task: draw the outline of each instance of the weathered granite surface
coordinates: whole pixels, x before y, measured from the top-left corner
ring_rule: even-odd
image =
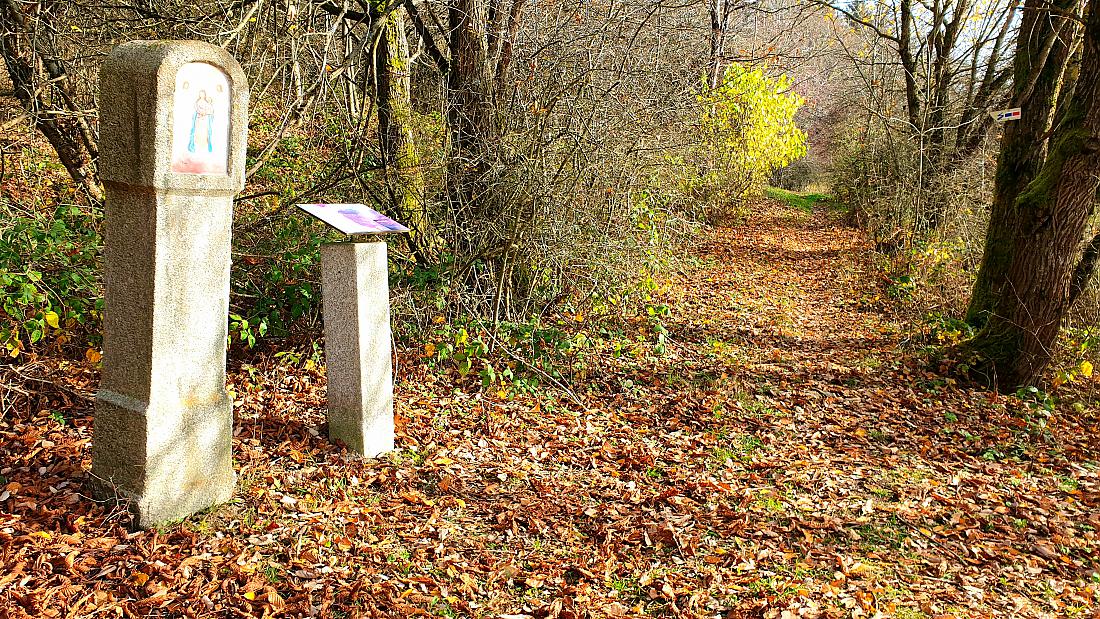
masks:
[[[105,304],[103,372],[94,421],[92,474],[99,497],[126,499],[141,528],[179,519],[231,498],[235,483],[231,457],[232,405],[225,388],[226,347],[233,195],[243,188],[247,122],[248,87],[243,71],[233,58],[216,46],[193,41],[137,41],[118,46],[102,66],[100,88],[100,169],[106,191],[104,261]],[[228,174],[177,173],[172,171],[173,115],[177,70],[196,61],[220,68],[229,82]]]
[[[343,441],[349,448],[362,455],[373,457],[394,450],[393,387],[387,256],[387,245],[382,242],[345,242],[322,245],[323,305],[328,385],[328,417],[330,438]]]

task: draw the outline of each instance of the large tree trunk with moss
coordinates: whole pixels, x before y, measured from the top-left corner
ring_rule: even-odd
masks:
[[[83,111],[74,99],[64,62],[48,46],[54,30],[47,21],[50,9],[34,3],[23,3],[12,0],[0,0],[0,49],[17,98],[29,116],[34,126],[48,141],[72,179],[92,201],[102,202],[104,195],[98,178],[97,161],[98,152],[95,137]]]
[[[1006,235],[1009,248],[1003,286],[997,289],[985,326],[963,349],[977,358],[976,368],[999,386],[1012,388],[1033,382],[1049,364],[1063,318],[1071,304],[1073,276],[1082,248],[1084,234],[1095,204],[1100,172],[1100,11],[1091,11],[1085,27],[1079,78],[1074,92],[1066,98],[1066,110],[1053,133],[1049,152],[1039,172],[1014,201],[1011,216],[1014,226]]]
[[[412,229],[411,241],[417,254],[433,245],[433,234],[425,206],[425,185],[420,156],[414,139],[412,123],[411,82],[409,45],[405,30],[405,10],[397,7],[386,16],[376,54],[378,127],[389,198],[397,213]]]
[[[1051,14],[1043,0],[1028,0],[1023,11],[1013,68],[1014,74],[1013,102],[1022,108],[1021,120],[1007,123],[1004,130],[995,178],[994,191],[982,262],[976,279],[967,313],[967,321],[977,327],[983,326],[1006,290],[1009,269],[1016,249],[1015,236],[1022,224],[1021,213],[1016,203],[1021,193],[1036,177],[1043,165],[1047,149],[1047,144],[1064,72],[1069,58],[1074,21]],[[1056,10],[1068,12],[1077,4],[1076,0],[1058,0],[1055,4]]]

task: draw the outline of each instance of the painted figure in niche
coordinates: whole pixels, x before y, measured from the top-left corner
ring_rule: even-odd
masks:
[[[213,135],[215,115],[214,102],[207,94],[205,89],[199,91],[198,97],[195,103],[195,112],[193,117],[188,150],[192,153],[200,152],[213,153]],[[219,85],[217,90],[222,91]]]
[[[173,146],[171,168],[173,172],[192,174],[226,174],[228,161],[228,139],[230,108],[230,87],[226,75],[218,68],[205,62],[186,63],[177,73],[175,99],[173,107]]]

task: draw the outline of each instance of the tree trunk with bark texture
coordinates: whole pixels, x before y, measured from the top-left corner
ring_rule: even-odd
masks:
[[[1071,283],[1069,304],[1072,308],[1079,297],[1086,289],[1095,274],[1100,256],[1100,234],[1096,234],[1086,245],[1082,256],[1075,269]]]
[[[1004,286],[999,290],[985,326],[963,349],[977,356],[977,369],[999,386],[1011,388],[1033,383],[1048,365],[1064,317],[1071,304],[1072,281],[1086,226],[1094,208],[1100,173],[1100,11],[1091,11],[1085,27],[1080,75],[1075,92],[1068,99],[1065,114],[1054,131],[1049,153],[1038,173],[1014,202],[1012,215],[1015,225],[1007,236],[1010,248]]]
[[[460,249],[460,253],[476,252],[482,243],[471,234],[478,224],[493,220],[492,201],[488,179],[490,168],[490,149],[494,141],[493,92],[494,81],[488,53],[487,4],[484,0],[452,0],[448,14],[450,33],[450,71],[448,75],[447,114],[450,145],[447,185],[448,201],[451,213],[468,246]]]
[[[386,16],[376,54],[378,126],[389,196],[398,216],[408,223],[412,231],[412,242],[415,248],[421,249],[432,244],[433,236],[425,208],[425,185],[420,156],[415,143],[412,126],[413,116],[411,97],[411,75],[409,43],[405,31],[405,13],[403,8],[396,8]]]
[[[1043,0],[1028,0],[1024,7],[1014,63],[1014,102],[1022,108],[1021,120],[1005,124],[994,185],[994,193],[983,256],[967,312],[967,321],[977,327],[983,326],[1006,291],[1008,271],[1016,249],[1015,236],[1022,223],[1021,212],[1016,203],[1021,193],[1036,177],[1042,167],[1046,153],[1047,135],[1050,131],[1063,74],[1070,54],[1069,37],[1059,36],[1059,30],[1073,27],[1067,20],[1051,16]],[[1076,0],[1058,0],[1055,7],[1068,11],[1074,8]]]
[[[103,202],[104,196],[98,176],[97,162],[98,152],[94,134],[82,111],[74,101],[64,63],[43,45],[51,29],[45,22],[48,14],[34,3],[21,3],[14,0],[0,0],[0,49],[17,98],[28,114],[34,126],[48,141],[73,180],[93,202]]]
[[[917,73],[917,64],[912,54],[912,30],[913,26],[912,9],[912,0],[901,0],[899,4],[900,18],[899,28],[898,49],[903,71],[906,96],[906,108],[911,129],[918,131],[923,129],[920,120],[921,110],[916,79]]]

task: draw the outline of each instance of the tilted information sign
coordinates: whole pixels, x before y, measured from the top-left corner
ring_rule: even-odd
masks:
[[[297,204],[299,208],[346,235],[400,233],[410,232],[410,229],[373,209],[363,204]]]

